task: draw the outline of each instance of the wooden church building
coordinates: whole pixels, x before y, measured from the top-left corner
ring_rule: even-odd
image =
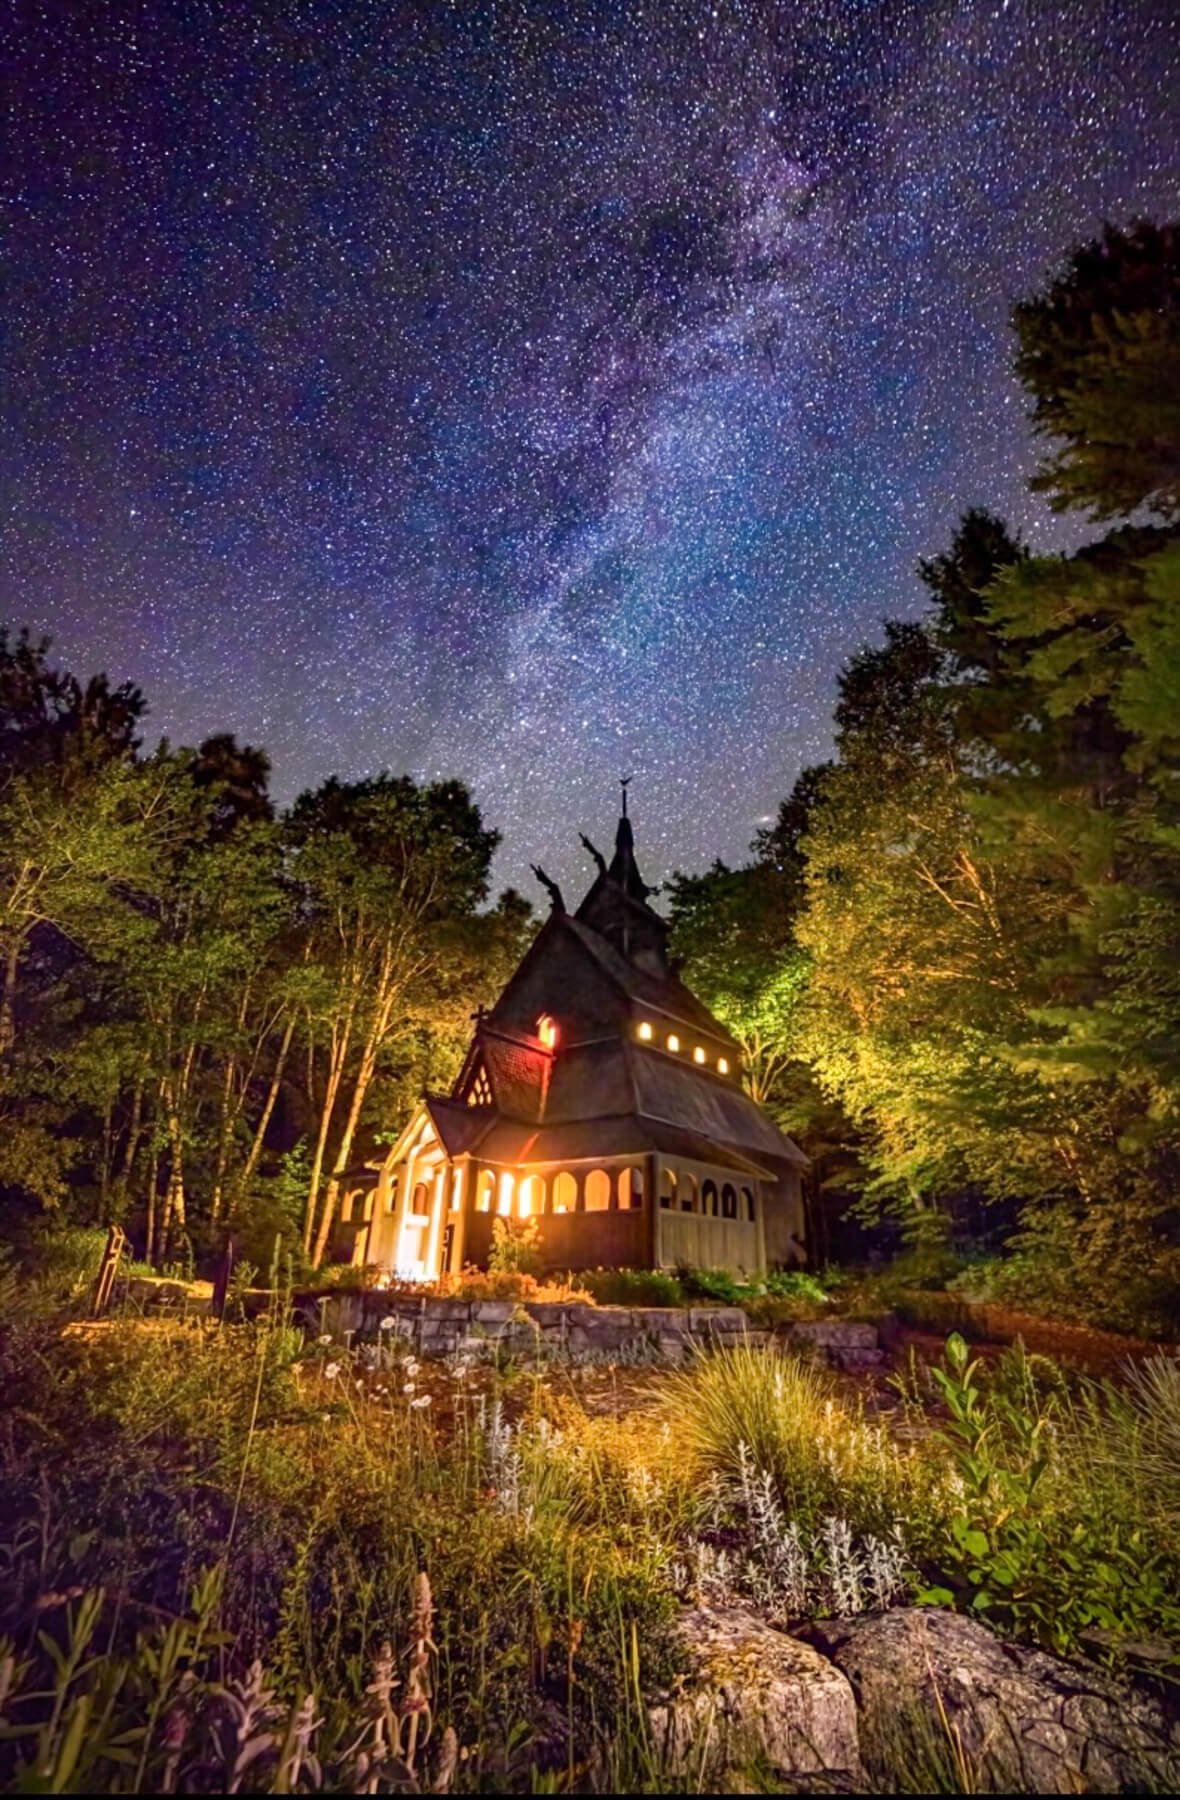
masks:
[[[492,1010],[480,1015],[460,1074],[449,1096],[426,1096],[376,1171],[376,1186],[350,1197],[356,1232],[355,1260],[377,1264],[398,1278],[430,1280],[468,1264],[487,1265],[495,1216],[537,1217],[546,1267],[725,1268],[750,1275],[803,1259],[802,1176],[807,1159],[743,1090],[739,1045],[675,975],[667,956],[667,924],[653,908],[636,863],[626,789],[610,865],[584,838],[599,874],[575,912],[567,912],[558,886],[535,869],[551,896],[552,911]]]

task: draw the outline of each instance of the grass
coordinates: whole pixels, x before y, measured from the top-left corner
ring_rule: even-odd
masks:
[[[61,1271],[7,1282],[0,1350],[0,1672],[0,1781],[56,1791],[151,1791],[223,1781],[248,1740],[226,1720],[257,1707],[260,1746],[247,1789],[346,1787],[357,1779],[357,1743],[390,1758],[411,1753],[412,1669],[435,1721],[430,1745],[412,1744],[417,1778],[467,1789],[662,1791],[645,1710],[681,1667],[673,1625],[681,1600],[704,1586],[784,1620],[875,1604],[924,1586],[960,1606],[1014,1578],[988,1616],[1000,1629],[1037,1640],[1052,1619],[1054,1647],[1117,1658],[1129,1640],[1180,1634],[1175,1548],[1180,1509],[1180,1369],[1160,1356],[1118,1386],[1068,1377],[1047,1361],[1011,1353],[990,1370],[955,1352],[938,1382],[901,1381],[912,1441],[900,1442],[822,1366],[748,1342],[616,1390],[609,1414],[594,1399],[609,1375],[546,1364],[414,1364],[393,1341],[352,1347],[309,1340],[291,1327],[281,1298],[252,1324],[121,1316],[94,1325],[78,1319],[79,1279]],[[975,1776],[902,1722],[880,1757],[893,1791],[969,1791]],[[1096,1569],[1115,1568],[1121,1597],[1113,1609]],[[422,1631],[421,1575],[431,1588],[429,1630]],[[448,1730],[453,1766],[439,1768]]]

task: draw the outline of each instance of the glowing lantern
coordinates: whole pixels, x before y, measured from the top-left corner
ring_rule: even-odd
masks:
[[[549,1049],[554,1049],[557,1039],[557,1028],[555,1022],[549,1014],[543,1014],[537,1021],[537,1035],[543,1045]]]

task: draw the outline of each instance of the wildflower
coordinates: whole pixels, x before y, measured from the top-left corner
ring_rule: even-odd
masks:
[[[339,1372],[340,1366],[338,1362],[333,1361],[326,1364],[323,1371],[324,1377],[329,1380],[335,1379]]]
[[[327,1333],[320,1335],[317,1341],[320,1346],[326,1346],[331,1343],[331,1335]]]
[[[410,1404],[413,1409],[421,1409],[430,1406],[432,1402],[432,1396],[428,1393],[413,1399]]]
[[[420,1364],[414,1358],[410,1357],[406,1361],[404,1366],[407,1376],[414,1377],[419,1371]]]
[[[380,1322],[379,1330],[384,1331],[389,1331],[394,1329],[396,1324],[395,1316],[387,1315]]]
[[[413,1395],[416,1391],[416,1384],[412,1382],[403,1383],[402,1392],[406,1395]]]

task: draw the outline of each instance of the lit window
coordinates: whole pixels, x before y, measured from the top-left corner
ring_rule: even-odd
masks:
[[[718,1058],[718,1071],[723,1075],[729,1074],[729,1061],[724,1057]]]
[[[638,1036],[643,1041],[650,1041],[653,1036],[653,1029],[651,1024],[645,1021],[640,1023],[638,1027]]]
[[[551,1049],[555,1046],[557,1038],[557,1030],[555,1022],[550,1015],[544,1014],[537,1020],[537,1036],[545,1047]]]
[[[670,1052],[678,1052],[680,1048],[680,1042],[679,1037],[675,1034],[669,1034],[666,1040],[667,1048]]]
[[[698,1064],[704,1064],[706,1060],[706,1052],[703,1047],[697,1046],[694,1050],[694,1061]]]

